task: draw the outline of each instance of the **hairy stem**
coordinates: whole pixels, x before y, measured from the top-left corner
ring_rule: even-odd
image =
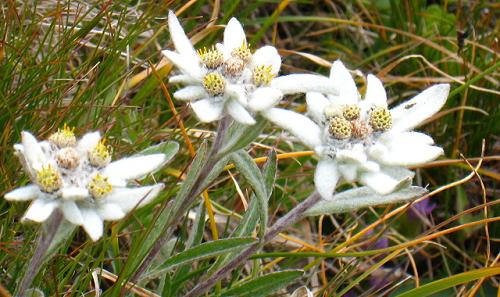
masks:
[[[50,217],[42,226],[38,239],[38,242],[34,252],[21,280],[18,285],[17,292],[15,292],[14,296],[24,296],[26,291],[31,285],[33,281],[40,269],[41,265],[44,260],[44,256],[54,238],[63,218],[62,213],[56,210]]]
[[[175,209],[173,209],[165,226],[160,236],[156,241],[148,254],[143,261],[130,278],[129,282],[136,283],[160,251],[162,247],[171,237],[176,228],[178,221],[177,219],[184,214],[184,213],[195,200],[198,195],[203,191],[202,186],[206,178],[213,167],[221,158],[218,153],[222,147],[223,141],[230,124],[231,120],[229,117],[224,117],[219,123],[214,142],[208,155],[206,163],[205,163],[185,200]]]
[[[286,228],[300,220],[303,216],[304,212],[317,203],[322,198],[316,191],[305,200],[294,208],[284,216],[277,221],[268,231],[265,235],[263,241],[254,244],[239,254],[231,261],[206,280],[196,286],[189,292],[184,297],[191,297],[200,296],[213,286],[227,274],[239,266],[252,255],[260,249],[262,245],[270,241]]]

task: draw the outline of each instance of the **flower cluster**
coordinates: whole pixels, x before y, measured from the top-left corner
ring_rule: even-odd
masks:
[[[230,116],[237,122],[248,125],[255,124],[254,115],[275,106],[286,94],[303,93],[314,90],[330,94],[336,93],[336,89],[328,83],[328,79],[322,76],[310,74],[295,74],[277,77],[281,66],[281,58],[274,46],[265,46],[253,52],[248,45],[244,31],[240,23],[234,17],[229,21],[224,31],[223,42],[196,51],[184,31],[174,13],[170,11],[168,21],[171,37],[176,51],[164,50],[162,53],[179,69],[181,73],[170,78],[170,83],[180,83],[186,86],[175,92],[174,97],[179,100],[190,101],[192,109],[202,122],[211,122],[219,119],[226,115]]]
[[[65,219],[74,224],[82,226],[94,242],[103,235],[103,220],[120,220],[132,209],[150,202],[164,188],[161,183],[150,186],[136,187],[127,187],[128,181],[139,178],[161,167],[166,161],[166,156],[162,154],[155,154],[131,157],[111,162],[112,148],[107,145],[98,132],[87,133],[78,141],[73,131],[66,126],[52,135],[45,141],[38,142],[34,136],[27,132],[22,132],[22,143],[14,146],[16,153],[33,183],[14,190],[5,195],[6,200],[21,201],[33,200],[23,218],[37,222],[43,222],[57,209],[63,213]]]
[[[363,100],[350,73],[340,61],[333,62],[329,78],[314,74],[296,74],[277,76],[281,66],[281,57],[273,46],[265,46],[253,52],[248,45],[242,26],[235,18],[231,18],[224,31],[223,42],[196,51],[173,12],[169,12],[168,23],[175,51],[166,50],[162,52],[181,72],[169,78],[171,83],[181,83],[185,86],[173,94],[176,99],[190,101],[192,109],[202,122],[212,122],[228,115],[240,124],[251,125],[256,122],[254,117],[258,114],[293,134],[315,151],[319,159],[314,178],[317,191],[324,199],[331,199],[338,181],[342,178],[348,182],[359,182],[368,187],[377,195],[387,195],[410,185],[414,174],[406,167],[432,161],[444,152],[434,144],[432,137],[411,130],[438,111],[445,103],[450,85],[442,84],[431,87],[404,103],[389,110],[385,90],[380,80],[373,75],[367,75],[367,89]],[[34,200],[23,218],[38,222],[46,220],[55,209],[59,209],[67,220],[84,228],[93,240],[100,238],[103,232],[103,220],[118,220],[135,207],[143,205],[157,196],[164,184],[141,187],[128,187],[128,182],[152,172],[167,162],[164,153],[131,157],[111,162],[112,152],[98,132],[89,133],[77,140],[72,130],[66,126],[39,143],[28,131],[22,133],[22,144],[15,144],[16,152],[33,183],[5,194],[7,200]],[[286,94],[306,93],[308,116],[275,107]]]
[[[320,159],[314,177],[317,190],[326,199],[331,198],[340,176],[349,182],[358,181],[380,194],[387,194],[409,185],[414,174],[405,167],[422,164],[435,159],[443,153],[442,149],[434,145],[433,139],[426,134],[410,131],[438,111],[445,104],[450,85],[444,84],[436,85],[427,89],[413,98],[391,109],[388,109],[386,92],[380,80],[373,75],[368,75],[366,93],[362,101],[352,77],[341,61],[335,61],[331,69],[330,84],[340,91],[338,95],[325,95],[318,92],[310,92],[306,94],[308,117],[288,110],[273,108],[265,112],[264,116],[276,124],[288,130],[316,152]]]
[[[445,103],[450,87],[446,84],[433,86],[409,101],[389,110],[385,90],[381,82],[373,75],[367,75],[367,90],[363,101],[349,72],[340,61],[333,62],[329,78],[310,74],[295,74],[277,77],[281,64],[281,58],[273,46],[265,46],[252,53],[248,45],[241,24],[233,17],[224,30],[224,41],[210,48],[196,51],[187,37],[174,14],[169,12],[169,28],[176,51],[163,50],[163,54],[182,72],[170,78],[170,82],[187,85],[173,94],[176,99],[190,101],[196,115],[203,122],[215,121],[228,114],[236,121],[245,124],[255,124],[254,115],[258,113],[272,122],[296,135],[303,143],[314,149],[320,159],[315,175],[315,182],[318,192],[325,198],[330,199],[341,176],[348,182],[358,181],[380,194],[385,195],[410,185],[414,174],[405,168],[433,160],[443,153],[442,149],[435,146],[432,138],[424,134],[410,131],[416,126],[439,110]],[[307,117],[295,112],[274,107],[285,94],[305,93],[309,112]]]

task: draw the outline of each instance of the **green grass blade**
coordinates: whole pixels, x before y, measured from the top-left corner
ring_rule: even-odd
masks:
[[[405,292],[401,294],[397,295],[397,297],[421,297],[428,296],[435,293],[439,292],[452,287],[472,281],[482,278],[500,274],[500,267],[492,267],[488,268],[484,268],[470,271],[458,274],[442,279],[432,282],[411,290]]]

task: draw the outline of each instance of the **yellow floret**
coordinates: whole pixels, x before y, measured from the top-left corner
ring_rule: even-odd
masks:
[[[214,72],[207,74],[203,79],[203,85],[206,91],[212,96],[220,95],[220,94],[224,93],[225,87],[225,81],[224,77],[220,74],[216,72]]]
[[[101,199],[111,192],[113,188],[112,186],[109,182],[107,177],[99,173],[97,173],[97,174],[93,176],[90,182],[88,183],[87,188],[92,196],[96,199]]]
[[[354,104],[350,105],[345,105],[343,109],[343,114],[344,118],[350,121],[353,120],[358,119],[360,115],[360,107]]]
[[[369,122],[370,126],[376,131],[385,131],[391,128],[392,126],[392,116],[390,112],[387,108],[381,107],[374,107],[370,113],[370,117]]]
[[[61,148],[65,147],[74,146],[76,145],[76,138],[74,132],[74,128],[70,128],[65,123],[63,129],[58,129],[58,131],[53,134],[48,138],[49,142],[50,142]]]
[[[255,85],[268,85],[276,75],[272,73],[272,66],[260,65],[261,66],[256,66],[253,70],[253,80]]]
[[[111,159],[112,150],[111,146],[105,144],[105,139],[101,139],[95,147],[89,151],[88,155],[90,164],[96,167],[105,167],[106,165],[110,163]]]
[[[235,48],[231,53],[231,55],[234,57],[240,58],[243,62],[248,63],[250,60],[252,56],[251,50],[250,49],[246,43],[245,41],[240,48]]]
[[[351,129],[351,125],[349,121],[348,121],[342,117],[338,116],[337,116],[330,118],[329,127],[329,131],[332,136],[337,139],[341,140],[350,138],[352,133]]]
[[[220,66],[224,61],[223,53],[221,52],[213,46],[211,49],[204,48],[197,51],[202,61],[205,65],[205,66],[209,68],[214,69]]]
[[[36,172],[36,183],[38,184],[42,191],[49,193],[55,192],[60,189],[62,185],[62,179],[60,173],[49,164],[43,167]]]

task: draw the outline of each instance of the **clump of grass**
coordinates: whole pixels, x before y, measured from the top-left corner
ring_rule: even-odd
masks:
[[[21,130],[28,130],[44,138],[67,122],[80,133],[97,128],[114,144],[116,156],[131,154],[162,140],[175,140],[182,144],[179,155],[156,177],[168,186],[155,205],[145,206],[123,221],[107,225],[105,238],[97,243],[90,242],[80,230],[73,233],[56,255],[40,272],[33,285],[49,295],[79,295],[101,290],[117,296],[136,260],[144,258],[145,252],[141,247],[156,233],[169,199],[177,193],[194,154],[215,130],[215,125],[199,125],[183,103],[171,101],[170,93],[176,90],[164,80],[172,67],[161,58],[160,51],[170,45],[165,19],[169,8],[182,14],[185,27],[200,47],[212,44],[221,33],[219,25],[236,15],[245,25],[252,44],[273,43],[284,56],[283,72],[327,72],[330,61],[340,58],[351,68],[374,73],[388,85],[390,101],[394,104],[433,83],[450,82],[453,89],[446,107],[423,127],[445,150],[445,157],[417,170],[417,182],[431,190],[431,195],[425,197],[434,207],[427,205],[418,212],[414,206],[371,208],[354,213],[309,218],[292,227],[216,286],[213,295],[238,286],[265,274],[286,269],[304,269],[306,273],[276,294],[286,294],[304,283],[320,296],[364,295],[384,296],[395,295],[430,282],[431,289],[448,288],[438,280],[451,280],[447,293],[465,296],[494,294],[499,282],[486,276],[500,272],[479,270],[499,266],[493,238],[498,237],[498,174],[500,118],[498,106],[498,57],[494,2],[429,4],[425,1],[328,2],[323,4],[255,1],[202,1],[173,5],[136,1],[6,1],[1,12],[0,72],[1,123],[0,150],[1,195],[29,179],[19,172],[20,165],[13,155],[13,144],[18,143]],[[236,169],[228,168],[213,181],[207,195],[185,216],[180,218],[172,240],[164,245],[151,270],[192,244],[230,237],[251,201],[251,188]],[[249,148],[250,155],[256,158],[267,156],[272,146],[278,151],[279,171],[269,203],[270,222],[276,221],[311,193],[314,161],[304,147],[291,142],[277,130],[268,127]],[[0,289],[12,292],[32,251],[38,226],[18,222],[27,205],[7,203],[0,198]],[[143,296],[181,296],[202,280],[214,263],[211,258],[173,268],[160,275],[144,274],[131,291]],[[282,105],[299,110],[306,109],[303,95],[283,100]],[[465,272],[463,281],[452,282]]]

